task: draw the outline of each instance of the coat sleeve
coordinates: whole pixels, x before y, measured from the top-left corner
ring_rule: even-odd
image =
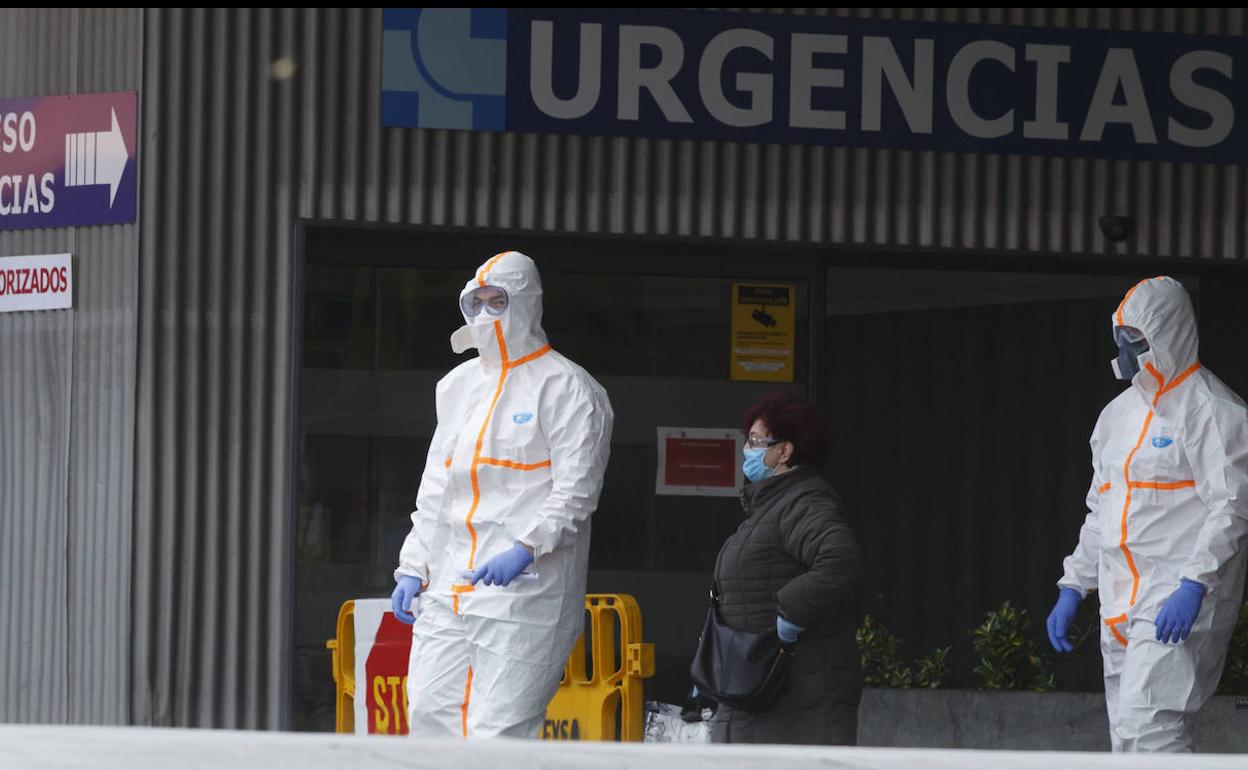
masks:
[[[444,497],[449,484],[450,438],[447,434],[442,412],[442,395],[446,386],[444,380],[437,385],[435,400],[437,415],[437,424],[431,441],[417,494],[416,506],[409,516],[413,525],[400,550],[399,564],[393,574],[396,581],[403,576],[416,576],[427,584],[431,577],[428,566],[433,537],[444,510]]]
[[[1095,502],[1099,495],[1097,482],[1093,481],[1086,498],[1090,509],[1080,529],[1078,540],[1075,549],[1063,560],[1063,575],[1056,585],[1073,589],[1084,597],[1098,587],[1100,534],[1099,515],[1095,506]]]
[[[1101,498],[1110,492],[1112,485],[1101,477],[1099,470],[1099,444],[1095,429],[1091,443],[1093,462],[1092,479],[1085,500],[1088,511],[1079,533],[1078,541],[1074,550],[1063,562],[1063,574],[1057,586],[1074,589],[1083,597],[1098,587],[1099,564],[1101,533],[1099,515]]]
[[[586,382],[574,375],[553,382],[541,399],[542,426],[550,446],[552,489],[536,514],[517,535],[517,541],[533,548],[535,558],[575,542],[579,533],[586,525],[597,506],[609,457],[613,420],[613,412],[607,395],[596,383]]]
[[[1243,549],[1248,532],[1248,419],[1241,405],[1212,399],[1195,414],[1185,441],[1188,460],[1193,470],[1197,493],[1209,512],[1199,532],[1194,550],[1182,568],[1180,576],[1203,583],[1211,594],[1229,586],[1234,577],[1227,568]]]
[[[808,627],[835,613],[840,606],[852,601],[864,571],[864,564],[860,549],[852,530],[842,518],[834,499],[820,494],[813,494],[794,503],[780,518],[783,546],[792,557],[806,567],[806,571],[794,578],[778,591],[779,611],[786,619],[803,627]]]

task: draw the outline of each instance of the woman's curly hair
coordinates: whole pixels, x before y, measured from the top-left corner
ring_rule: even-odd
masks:
[[[792,442],[794,449],[791,465],[821,466],[826,458],[827,448],[827,434],[824,415],[814,404],[790,391],[778,390],[767,394],[745,411],[741,428],[743,434],[748,435],[751,427],[756,420],[763,421],[774,440]]]

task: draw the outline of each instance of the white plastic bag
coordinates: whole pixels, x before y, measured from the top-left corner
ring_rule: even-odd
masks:
[[[643,741],[652,743],[669,742],[710,743],[709,725],[713,710],[707,708],[702,709],[700,721],[686,722],[681,715],[682,710],[679,705],[649,701],[645,705],[646,714]]]

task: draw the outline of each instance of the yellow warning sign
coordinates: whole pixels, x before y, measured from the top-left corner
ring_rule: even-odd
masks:
[[[731,379],[735,381],[759,381],[792,382],[794,378],[796,307],[795,288],[790,285],[733,283]]]

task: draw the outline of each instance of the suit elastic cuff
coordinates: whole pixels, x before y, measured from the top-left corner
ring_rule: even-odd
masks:
[[[534,529],[514,538],[515,543],[528,548],[532,550],[533,558],[535,562],[544,555],[554,549],[548,546],[538,536],[538,530]]]
[[[422,586],[427,586],[429,582],[428,574],[426,570],[415,569],[401,566],[393,572],[393,579],[397,582],[402,577],[415,577],[421,580]]]
[[[1207,597],[1214,592],[1213,587],[1210,582],[1193,577],[1189,574],[1181,574],[1180,581],[1181,583],[1185,581],[1197,584],[1205,590],[1203,596]]]
[[[1087,598],[1088,591],[1086,591],[1076,584],[1065,582],[1058,582],[1059,593],[1063,589],[1071,590],[1078,594],[1081,601]]]

